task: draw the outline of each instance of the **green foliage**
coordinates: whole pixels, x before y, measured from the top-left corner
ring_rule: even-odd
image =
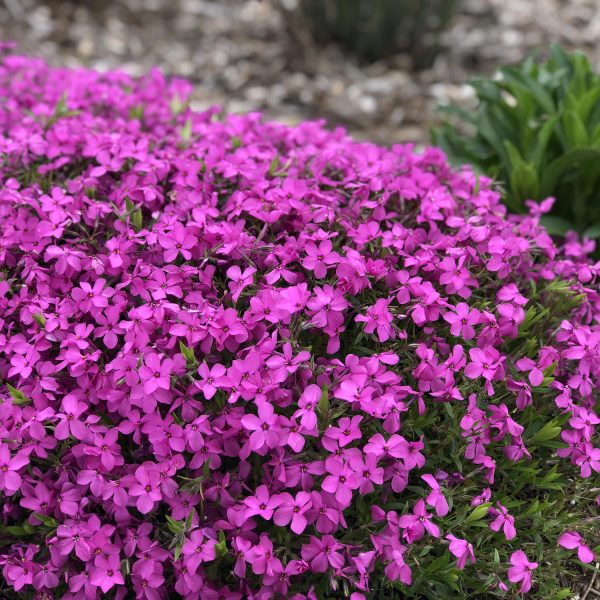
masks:
[[[31,401],[23,392],[15,388],[11,385],[6,382],[6,386],[12,399],[13,405],[20,406],[29,404]]]
[[[429,404],[425,413],[421,415],[416,404],[402,415],[402,432],[407,438],[424,440],[429,472],[435,473],[460,474],[460,485],[452,484],[452,476],[442,488],[451,510],[442,520],[444,534],[452,534],[473,544],[477,562],[460,571],[447,547],[430,538],[411,546],[406,555],[407,562],[414,566],[411,587],[385,578],[381,563],[370,576],[371,588],[366,600],[490,600],[499,599],[562,600],[575,597],[580,582],[588,585],[596,563],[587,565],[579,561],[576,554],[559,546],[556,542],[565,531],[577,530],[596,553],[600,548],[600,522],[596,514],[597,477],[573,477],[573,466],[557,458],[556,451],[567,447],[560,437],[571,415],[559,411],[555,403],[556,391],[552,386],[556,363],[544,369],[545,378],[539,386],[532,387],[532,404],[519,413],[518,421],[524,428],[522,438],[532,457],[514,462],[502,453],[508,439],[492,442],[496,464],[493,500],[473,507],[470,501],[482,491],[482,469],[464,458],[469,439],[463,435],[460,424],[467,413],[464,403],[441,402]],[[515,339],[507,339],[502,349],[513,365],[521,357],[537,356],[540,348],[552,343],[553,333],[581,302],[582,298],[568,281],[557,280],[530,282],[528,310]],[[416,477],[401,493],[391,494],[379,489],[357,500],[354,511],[345,515],[348,528],[338,538],[345,543],[355,540],[357,531],[374,532],[380,525],[372,520],[371,505],[379,506],[387,512],[407,513],[418,499],[426,497],[430,488]],[[512,586],[509,592],[502,591],[501,584],[508,584],[507,569],[511,554],[522,548],[529,558],[541,564],[533,574],[533,588],[525,597],[517,593],[518,586]],[[399,358],[397,370],[407,385],[416,388],[419,382],[411,376],[419,362],[409,341],[398,339],[390,348]],[[348,415],[348,403],[338,399],[323,386],[317,410],[321,432],[340,415]],[[465,399],[471,393],[478,393],[478,406],[484,408],[504,402],[513,395],[505,383],[497,382],[495,396],[487,398],[476,381],[460,387]],[[305,574],[302,584],[307,588],[314,584],[318,600],[347,600],[340,580],[336,589],[316,574]],[[341,345],[349,355],[368,356],[374,351],[367,347],[359,325],[354,323],[343,333]],[[498,501],[515,517],[516,538],[508,541],[503,534],[489,529]],[[471,306],[483,311],[489,308],[489,290],[494,280],[481,275],[482,283],[469,300]],[[357,306],[373,305],[379,294],[374,287],[353,298]],[[276,530],[271,532],[276,546],[289,546],[289,530]],[[361,429],[364,439],[381,430],[375,421],[363,421]],[[477,339],[461,342],[466,353],[477,346]],[[316,343],[307,331],[301,347]],[[258,461],[254,467],[259,479],[263,470]],[[512,369],[507,375],[518,380],[518,373]],[[415,337],[407,325],[408,340]],[[597,446],[599,437],[595,434],[592,441]]]
[[[334,43],[368,61],[376,61],[395,53],[404,52],[410,54],[416,67],[421,68],[429,66],[439,50],[439,36],[446,27],[459,5],[458,0],[300,0],[301,24],[308,28],[318,43]]]
[[[581,53],[568,54],[558,46],[553,46],[548,61],[539,64],[530,57],[515,67],[501,67],[497,77],[476,79],[471,82],[479,102],[477,110],[470,112],[455,106],[443,107],[443,111],[451,115],[451,119],[432,133],[434,142],[445,150],[454,164],[470,163],[483,173],[498,180],[504,187],[506,204],[513,212],[524,212],[526,199],[541,200],[551,196],[557,198],[552,211],[544,223],[551,233],[562,235],[571,228],[592,238],[600,237],[600,76],[594,72],[587,58]]]

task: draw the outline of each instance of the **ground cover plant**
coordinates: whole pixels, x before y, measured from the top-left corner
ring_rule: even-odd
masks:
[[[600,156],[600,76],[595,72],[586,56],[579,52],[568,54],[558,46],[554,46],[547,61],[541,62],[529,57],[518,65],[502,67],[493,78],[482,77],[471,81],[479,103],[476,110],[468,111],[456,106],[444,107],[454,119],[433,132],[433,141],[445,150],[454,163],[468,162],[487,175],[496,178],[504,187],[506,205],[514,212],[527,212],[526,200],[541,200],[552,195],[556,200],[551,212],[542,222],[553,233],[563,235],[570,229],[593,238],[600,238],[600,172],[597,167]]]
[[[188,108],[189,84],[152,72],[137,81],[120,72],[68,71],[7,52],[0,61],[0,439],[0,559],[2,595],[11,598],[200,598],[205,599],[336,598],[568,598],[568,582],[593,566],[598,543],[597,473],[600,469],[596,386],[600,375],[598,265],[587,257],[595,245],[569,237],[557,246],[538,221],[552,202],[529,203],[527,215],[508,215],[498,193],[469,169],[451,170],[442,152],[432,147],[417,155],[410,145],[382,148],[308,122],[292,127],[261,121],[260,115],[224,116],[218,108],[199,113]]]

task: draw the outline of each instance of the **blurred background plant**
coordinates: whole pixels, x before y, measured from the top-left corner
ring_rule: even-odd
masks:
[[[375,62],[399,53],[405,53],[410,57],[416,69],[430,68],[441,47],[440,36],[458,9],[459,0],[299,0],[298,6],[286,12],[294,27],[296,18],[300,25],[308,28],[316,41],[322,44],[333,43],[339,44],[343,49],[366,61]]]
[[[475,79],[471,82],[480,103],[474,112],[455,105],[442,108],[452,119],[433,131],[433,141],[445,150],[454,164],[471,163],[483,173],[496,179],[503,186],[506,205],[515,212],[525,212],[527,199],[541,200],[550,196],[556,197],[551,214],[543,218],[551,233],[562,234],[569,230],[575,230],[589,237],[600,238],[600,76],[594,72],[587,57],[581,53],[568,54],[560,46],[554,45],[546,62],[539,62],[530,57],[516,66],[500,68],[496,77]]]

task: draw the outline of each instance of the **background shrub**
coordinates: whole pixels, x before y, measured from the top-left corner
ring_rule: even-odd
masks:
[[[404,52],[410,55],[416,68],[423,68],[430,66],[439,50],[439,37],[458,8],[459,0],[299,0],[299,9],[300,19],[291,21],[294,27],[301,26],[306,27],[317,41],[323,44],[332,42],[368,61],[377,61],[399,52]]]
[[[500,68],[496,78],[477,78],[471,82],[478,99],[478,108],[472,112],[454,106],[443,109],[456,118],[433,132],[433,141],[445,150],[453,164],[469,163],[502,184],[506,204],[514,212],[525,212],[527,199],[539,200],[552,196],[556,199],[549,216],[543,222],[552,233],[563,234],[571,228],[593,239],[600,236],[600,77],[593,71],[587,58],[581,53],[566,54],[559,46],[554,46],[547,62],[539,63],[530,57],[517,66]]]

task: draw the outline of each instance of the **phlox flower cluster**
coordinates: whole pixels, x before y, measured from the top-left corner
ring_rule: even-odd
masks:
[[[6,53],[0,58],[0,458],[0,567],[4,585],[29,597],[95,600],[110,592],[116,599],[315,599],[337,591],[358,600],[385,588],[405,590],[428,583],[420,568],[430,559],[456,579],[468,571],[497,594],[530,591],[542,566],[519,514],[526,509],[507,493],[519,466],[533,464],[585,480],[600,472],[594,390],[600,379],[598,267],[588,256],[594,245],[569,238],[558,247],[539,224],[540,207],[532,205],[530,215],[508,216],[490,182],[465,169],[452,171],[438,148],[415,153],[409,144],[382,149],[309,121],[293,127],[263,122],[258,114],[224,117],[218,108],[196,113],[188,105],[190,84],[153,72],[138,80],[121,73],[49,68],[43,61]],[[571,525],[547,546],[570,560],[593,560],[590,542]],[[500,561],[482,558],[501,545]]]

